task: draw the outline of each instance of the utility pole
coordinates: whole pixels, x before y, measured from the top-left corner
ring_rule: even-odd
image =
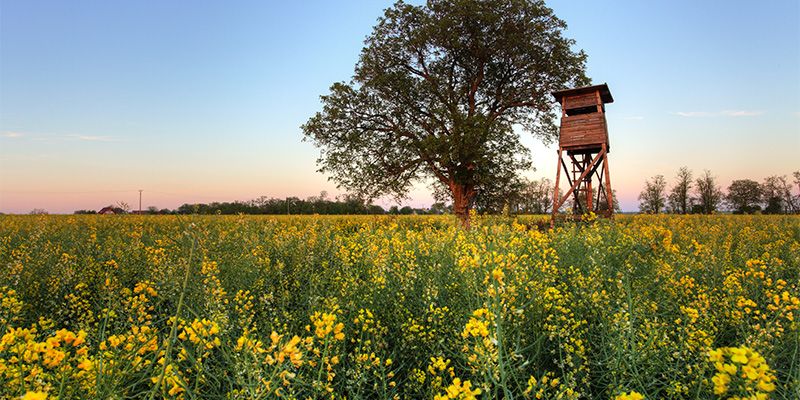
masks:
[[[141,216],[142,212],[142,194],[143,190],[141,189],[139,189],[139,213]]]
[[[286,200],[287,211],[287,215],[289,215],[290,214],[289,209],[289,197],[287,197]]]

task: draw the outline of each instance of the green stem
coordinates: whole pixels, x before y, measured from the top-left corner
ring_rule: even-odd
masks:
[[[66,369],[65,369],[62,374],[61,379],[59,386],[58,399],[61,399],[63,395],[64,387],[65,389],[65,384],[67,377],[67,373]]]
[[[182,309],[191,270],[191,265],[196,242],[196,238],[193,237],[192,244],[190,248],[189,256],[180,295],[169,338],[166,346],[163,366],[157,382],[150,394],[149,399],[153,399],[155,395],[159,390],[165,376],[167,367],[171,362],[171,357],[172,345],[176,337],[178,323]]]
[[[322,355],[320,362],[320,368],[319,368],[316,381],[322,383],[321,379],[323,372],[325,368],[325,360],[327,357],[329,350],[329,339],[327,335],[326,335],[324,343],[325,346]],[[326,378],[326,382],[325,386],[327,386],[327,380]]]
[[[513,397],[507,388],[507,378],[504,353],[505,350],[504,345],[504,333],[502,327],[503,327],[502,300],[500,297],[499,288],[500,284],[495,282],[495,296],[494,303],[496,324],[496,337],[498,350],[497,361],[499,370],[500,380],[499,384],[504,393],[507,398],[511,398]]]

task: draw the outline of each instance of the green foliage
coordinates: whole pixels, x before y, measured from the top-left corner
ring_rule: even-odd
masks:
[[[730,207],[735,213],[752,213],[759,210],[762,196],[762,189],[760,184],[755,181],[747,179],[742,179],[733,181],[728,188],[728,193],[726,197]]]
[[[770,214],[789,213],[796,213],[800,212],[800,194],[793,196],[792,191],[792,187],[786,176],[770,176],[765,178],[761,188],[764,203],[766,203],[765,212]],[[800,188],[800,173],[795,173],[795,182]]]
[[[679,169],[676,176],[675,186],[672,188],[668,197],[669,209],[674,213],[686,214],[691,212],[692,200],[691,196],[692,182],[692,172],[685,166]]]
[[[695,185],[695,189],[696,195],[695,199],[698,203],[693,208],[693,213],[697,213],[710,214],[718,210],[722,203],[724,196],[722,191],[717,182],[716,177],[712,175],[711,171],[706,170],[703,175],[696,180]]]
[[[332,84],[329,94],[322,96],[323,109],[302,126],[306,138],[321,148],[320,171],[329,174],[341,187],[369,199],[387,195],[402,199],[415,181],[426,180],[432,181],[437,193],[453,200],[456,214],[465,217],[478,197],[488,204],[518,182],[518,170],[530,167],[530,154],[512,128],[518,125],[545,141],[557,138],[556,119],[550,92],[564,88],[589,83],[584,74],[585,53],[571,51],[574,42],[561,36],[565,26],[542,1],[492,0],[431,0],[426,5],[416,6],[399,2],[385,12],[366,41],[351,81]]]
[[[645,182],[645,187],[639,196],[640,206],[640,211],[647,213],[652,213],[657,214],[663,211],[666,205],[666,182],[664,179],[663,175],[655,175],[652,179]]]

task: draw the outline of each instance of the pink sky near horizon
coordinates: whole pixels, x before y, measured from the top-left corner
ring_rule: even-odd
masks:
[[[38,208],[57,214],[70,214],[76,210],[89,209],[98,210],[104,206],[124,202],[137,210],[139,202],[139,189],[143,190],[142,207],[175,208],[183,204],[250,200],[262,196],[279,198],[316,196],[325,190],[331,198],[343,193],[315,169],[316,148],[307,143],[302,143],[308,148],[304,157],[293,162],[281,158],[258,167],[242,164],[238,170],[219,172],[213,162],[200,169],[176,168],[164,170],[158,165],[148,165],[147,161],[104,168],[105,161],[79,163],[44,157],[28,167],[2,176],[2,188],[13,187],[0,193],[0,212],[22,214]],[[609,157],[613,187],[616,191],[624,211],[636,211],[639,207],[637,198],[645,179],[661,173],[671,185],[675,173],[680,166],[687,165],[697,177],[705,169],[710,169],[724,189],[734,179],[751,179],[759,181],[770,175],[790,175],[793,171],[785,161],[791,157],[791,145],[782,150],[751,148],[744,142],[723,145],[701,142],[682,151],[675,142],[685,140],[685,136],[665,137],[663,142],[650,145],[652,138],[640,133],[652,129],[644,119],[625,119],[614,116],[614,103],[607,106],[612,147]],[[554,181],[556,157],[554,146],[546,146],[527,136],[523,142],[532,149],[535,169],[524,173],[528,179],[547,178]],[[419,185],[402,204],[421,208],[428,207],[433,201],[425,183]],[[746,157],[763,160],[759,163],[730,163],[727,158],[741,159]],[[389,199],[378,199],[375,203],[388,209],[394,202]],[[68,174],[49,174],[60,167]],[[718,152],[709,152],[707,146],[719,146]],[[647,146],[641,144],[642,138],[647,138]]]

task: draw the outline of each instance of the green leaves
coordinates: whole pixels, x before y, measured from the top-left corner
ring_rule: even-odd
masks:
[[[489,187],[512,182],[520,170],[530,167],[530,155],[512,128],[516,125],[546,141],[557,138],[556,117],[549,92],[589,82],[584,73],[585,53],[571,51],[574,42],[560,35],[565,26],[541,1],[496,0],[490,1],[458,0],[433,0],[421,7],[399,2],[385,12],[366,41],[351,81],[334,83],[328,95],[322,96],[323,109],[302,126],[305,137],[321,149],[320,171],[326,173],[343,188],[368,198],[386,195],[403,197],[417,180],[431,179],[459,202],[461,196],[453,196],[454,185],[467,194],[465,207],[455,208],[468,210],[478,196],[503,192]]]

